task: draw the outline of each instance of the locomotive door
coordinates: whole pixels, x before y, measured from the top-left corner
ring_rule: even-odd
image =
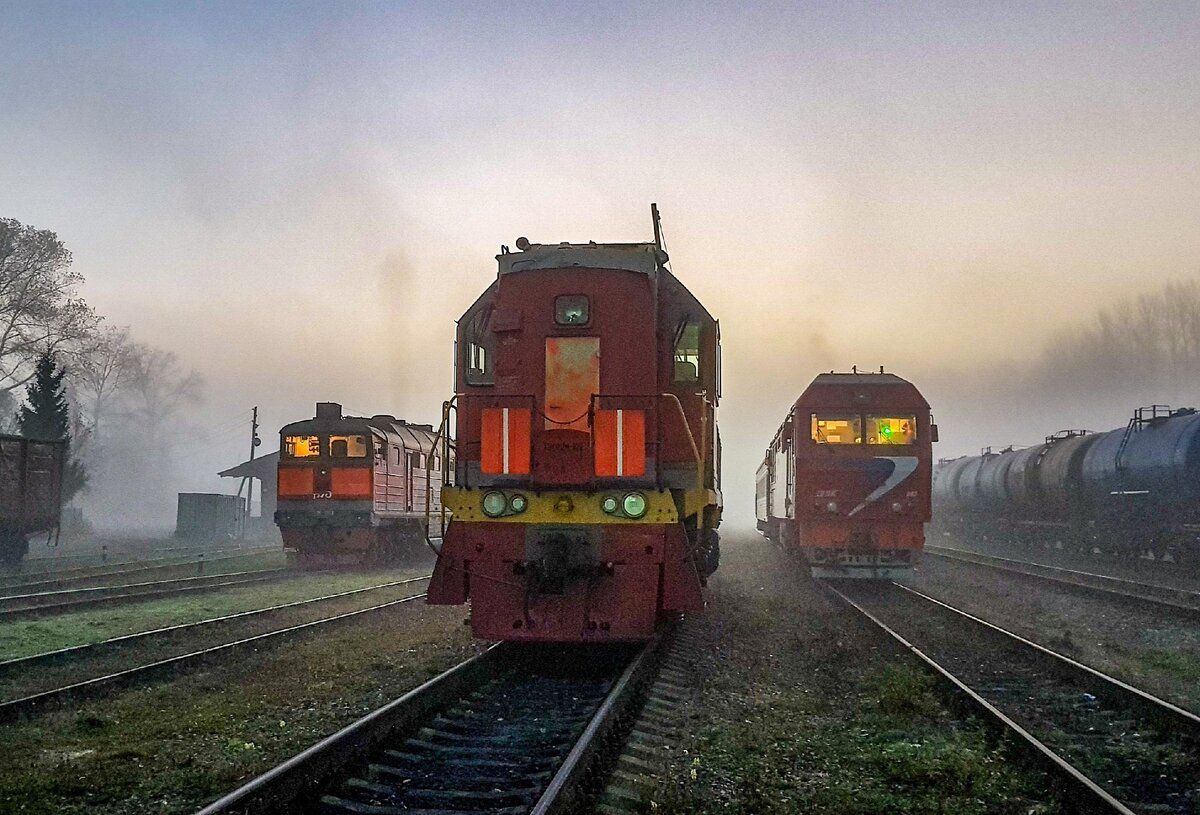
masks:
[[[548,337],[545,342],[546,364],[544,413],[546,430],[576,430],[589,433],[588,414],[592,395],[600,393],[600,339],[596,337]]]
[[[414,461],[416,454],[407,450],[405,454],[406,502],[406,511],[412,512],[414,505]]]

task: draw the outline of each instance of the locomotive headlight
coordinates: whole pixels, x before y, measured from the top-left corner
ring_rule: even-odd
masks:
[[[509,500],[509,507],[513,513],[523,513],[527,507],[527,500],[525,496],[519,494],[515,494]]]
[[[614,514],[619,510],[620,503],[615,496],[606,496],[601,503],[601,507],[604,512],[608,514]]]
[[[506,498],[501,492],[493,491],[485,494],[482,500],[482,508],[484,513],[490,517],[497,517],[503,514],[508,505]]]
[[[644,495],[635,492],[627,494],[624,498],[622,507],[625,514],[632,518],[640,518],[645,515],[647,508],[647,501]]]
[[[892,505],[893,512],[900,513],[903,509],[903,505],[899,502],[894,502]]]
[[[838,506],[836,502],[830,501],[826,506],[827,511],[835,514],[838,510]]]

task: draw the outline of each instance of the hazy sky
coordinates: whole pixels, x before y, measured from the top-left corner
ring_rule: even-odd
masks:
[[[460,4],[34,3],[0,1],[0,215],[59,232],[88,281],[83,294],[114,322],[175,353],[209,380],[201,425],[214,432],[206,442],[184,441],[196,468],[179,490],[216,487],[204,474],[243,456],[240,411],[259,403],[269,438],[282,423],[310,415],[318,398],[430,422],[451,389],[452,322],[494,276],[497,247],[525,234],[535,241],[649,239],[648,203],[659,202],[675,271],[722,321],[726,382],[722,413],[727,501],[737,517],[752,512],[753,468],[786,407],[819,369],[883,365],[923,385],[941,420],[944,456],[988,444],[964,376],[1037,354],[1052,331],[1119,297],[1200,273],[1200,6],[1194,2],[1033,4],[1004,3],[572,4]]]

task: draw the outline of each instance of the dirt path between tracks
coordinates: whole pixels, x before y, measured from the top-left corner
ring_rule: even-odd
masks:
[[[890,650],[880,650],[851,612],[836,607],[755,533],[724,535],[722,567],[710,582],[708,610],[692,622],[706,646],[690,656],[698,692],[682,711],[688,736],[679,748],[664,751],[668,768],[646,811],[673,815],[677,813],[1057,813],[1043,777],[1010,763],[977,725],[953,718],[935,698],[929,677]]]

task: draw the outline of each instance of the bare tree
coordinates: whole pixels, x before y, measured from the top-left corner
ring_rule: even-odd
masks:
[[[84,425],[95,443],[102,438],[101,426],[111,411],[119,409],[119,401],[138,373],[139,346],[130,338],[129,328],[106,326],[95,331],[84,341],[73,356],[73,362],[67,370],[73,399],[76,403]]]
[[[1119,392],[1130,395],[1136,392],[1148,398],[1173,398],[1183,384],[1195,381],[1200,373],[1200,281],[1189,280],[1168,284],[1158,291],[1123,300],[1096,313],[1090,322],[1057,333],[1045,350],[1033,377],[1033,385],[1040,393],[1091,394]]]
[[[51,353],[83,338],[98,325],[99,317],[76,293],[83,276],[71,269],[71,255],[54,232],[24,225],[14,219],[0,218],[0,391],[11,391],[24,385],[34,376],[34,363],[40,354]]]
[[[184,371],[174,353],[135,342],[130,351],[131,370],[127,392],[126,405],[131,418],[143,433],[147,442],[158,447],[163,440],[163,430],[170,421],[177,417],[183,406],[200,402],[204,381],[196,371]]]

